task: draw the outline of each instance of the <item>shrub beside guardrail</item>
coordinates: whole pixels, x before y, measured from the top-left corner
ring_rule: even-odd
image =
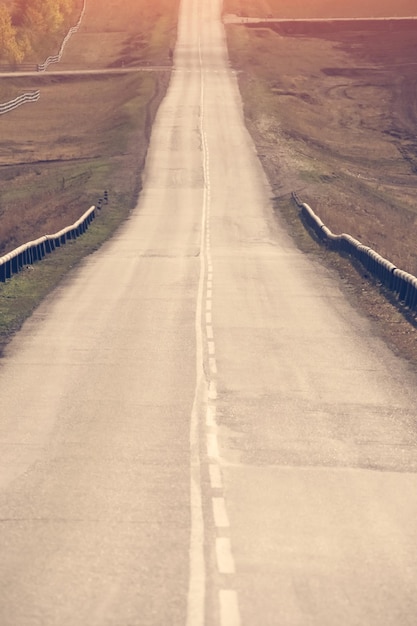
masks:
[[[22,269],[43,259],[46,255],[65,244],[67,241],[75,239],[86,232],[90,224],[96,216],[97,206],[92,206],[73,224],[52,235],[46,235],[36,240],[23,244],[9,253],[0,258],[0,282],[4,282],[15,274],[19,273]]]
[[[412,313],[417,312],[417,277],[398,268],[374,250],[366,246],[348,234],[335,235],[322,221],[308,204],[301,201],[296,193],[292,193],[292,197],[300,209],[303,220],[313,231],[320,240],[333,249],[350,256],[360,262],[363,267],[383,285],[392,292],[400,303],[407,307]]]

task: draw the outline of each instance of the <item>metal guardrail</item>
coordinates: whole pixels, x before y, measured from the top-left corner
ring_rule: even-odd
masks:
[[[0,282],[4,282],[15,274],[19,273],[23,268],[43,259],[46,255],[65,244],[67,241],[75,239],[85,233],[89,226],[96,216],[97,206],[91,206],[75,223],[67,227],[52,235],[46,235],[36,240],[25,243],[4,256],[0,257]]]
[[[86,0],[83,0],[83,7],[78,21],[76,25],[70,28],[62,43],[59,51],[57,55],[49,56],[42,64],[38,64],[37,67],[38,71],[45,71],[50,64],[61,62],[60,61],[66,45],[69,40],[73,34],[77,32],[80,26],[85,12],[86,6]]]
[[[333,249],[346,254],[359,261],[366,270],[395,295],[398,301],[412,312],[417,312],[417,277],[398,268],[374,250],[366,246],[348,234],[335,235],[322,221],[308,205],[300,200],[297,194],[293,192],[292,197],[300,209],[303,220],[314,232],[319,239]]]
[[[6,103],[0,104],[0,115],[4,114],[15,109],[25,103],[31,102],[35,102],[40,99],[40,94],[39,90],[32,92],[23,94],[12,100]]]

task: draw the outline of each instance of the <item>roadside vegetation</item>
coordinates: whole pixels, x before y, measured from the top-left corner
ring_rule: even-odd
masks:
[[[399,353],[417,361],[416,329],[390,305],[378,285],[371,285],[363,271],[353,269],[347,261],[317,245],[301,225],[296,206],[291,200],[292,190],[308,203],[334,233],[347,232],[403,269],[417,276],[417,250],[415,243],[417,220],[417,146],[415,135],[417,124],[415,60],[417,56],[417,26],[360,28],[352,23],[341,26],[304,25],[295,30],[273,22],[271,18],[326,17],[412,16],[417,13],[413,0],[336,3],[323,0],[306,4],[301,0],[262,0],[257,4],[243,0],[225,0],[224,14],[237,16],[225,19],[230,58],[237,74],[244,105],[246,121],[271,184],[277,213],[285,218],[293,235],[304,251],[320,255],[326,263],[339,268],[347,290],[377,323],[381,332]],[[255,23],[248,22],[247,16],[265,20]]]
[[[0,119],[0,256],[21,244],[46,234],[55,232],[75,221],[108,190],[109,200],[86,234],[0,286],[0,349],[37,304],[82,257],[99,247],[128,215],[137,202],[152,123],[158,107],[169,83],[171,62],[169,52],[175,43],[178,1],[161,0],[156,8],[146,0],[127,3],[123,0],[103,4],[100,0],[87,0],[87,6],[81,28],[68,44],[62,62],[53,67],[54,71],[28,77],[18,76],[0,78],[0,87],[16,94],[40,89],[41,97],[37,103],[24,105]],[[62,68],[66,70],[108,69],[121,71],[96,75],[54,74]]]
[[[69,28],[76,20],[76,14],[80,12],[82,4],[81,0],[16,0],[0,3],[0,62],[16,64],[35,59],[39,60],[42,55],[48,56]]]

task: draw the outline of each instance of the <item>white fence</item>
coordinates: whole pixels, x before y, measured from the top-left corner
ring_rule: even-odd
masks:
[[[59,51],[57,55],[50,56],[41,64],[37,66],[38,71],[45,71],[50,64],[61,62],[61,58],[67,43],[73,34],[77,32],[80,26],[85,12],[86,6],[86,0],[83,0],[83,7],[78,21],[76,25],[69,30],[62,43]]]
[[[25,103],[32,102],[36,102],[40,97],[40,93],[38,89],[37,91],[23,94],[12,100],[8,102],[0,104],[0,115],[7,113],[11,111]]]
[[[37,65],[37,71],[45,71],[50,64],[59,62],[60,61],[66,45],[73,34],[78,31],[79,28],[86,9],[86,0],[83,0],[83,7],[77,24],[69,30],[62,43],[58,54],[47,58],[44,63]],[[0,104],[0,115],[7,113],[15,109],[25,103],[38,101],[40,96],[39,90],[31,93],[26,93],[8,102]]]

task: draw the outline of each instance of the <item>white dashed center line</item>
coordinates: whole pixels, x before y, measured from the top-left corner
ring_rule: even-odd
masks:
[[[216,356],[215,331],[213,324],[213,299],[215,291],[215,278],[211,250],[211,233],[210,222],[211,200],[210,157],[207,138],[204,128],[204,76],[200,49],[201,84],[200,121],[200,130],[203,156],[204,188],[200,260],[200,282],[197,312],[199,318],[200,328],[197,332],[198,354],[203,360],[205,353],[209,369],[205,368],[207,379],[207,404],[205,414],[205,433],[211,494],[212,515],[215,532],[214,545],[218,574],[227,575],[228,584],[218,590],[220,626],[240,626],[240,616],[237,593],[232,587],[233,580],[229,577],[235,573],[235,565],[230,538],[230,523],[224,493],[224,486],[220,463],[220,450],[218,438],[217,413],[216,402],[218,397],[217,384],[217,375],[218,371]],[[205,307],[205,326],[201,319]],[[190,612],[188,622],[192,621]]]
[[[214,521],[216,528],[229,528],[230,525],[226,507],[225,501],[223,497],[213,497],[212,500],[213,513]]]
[[[235,574],[235,564],[231,548],[230,538],[226,537],[216,537],[216,554],[217,562],[219,573],[224,574]]]

